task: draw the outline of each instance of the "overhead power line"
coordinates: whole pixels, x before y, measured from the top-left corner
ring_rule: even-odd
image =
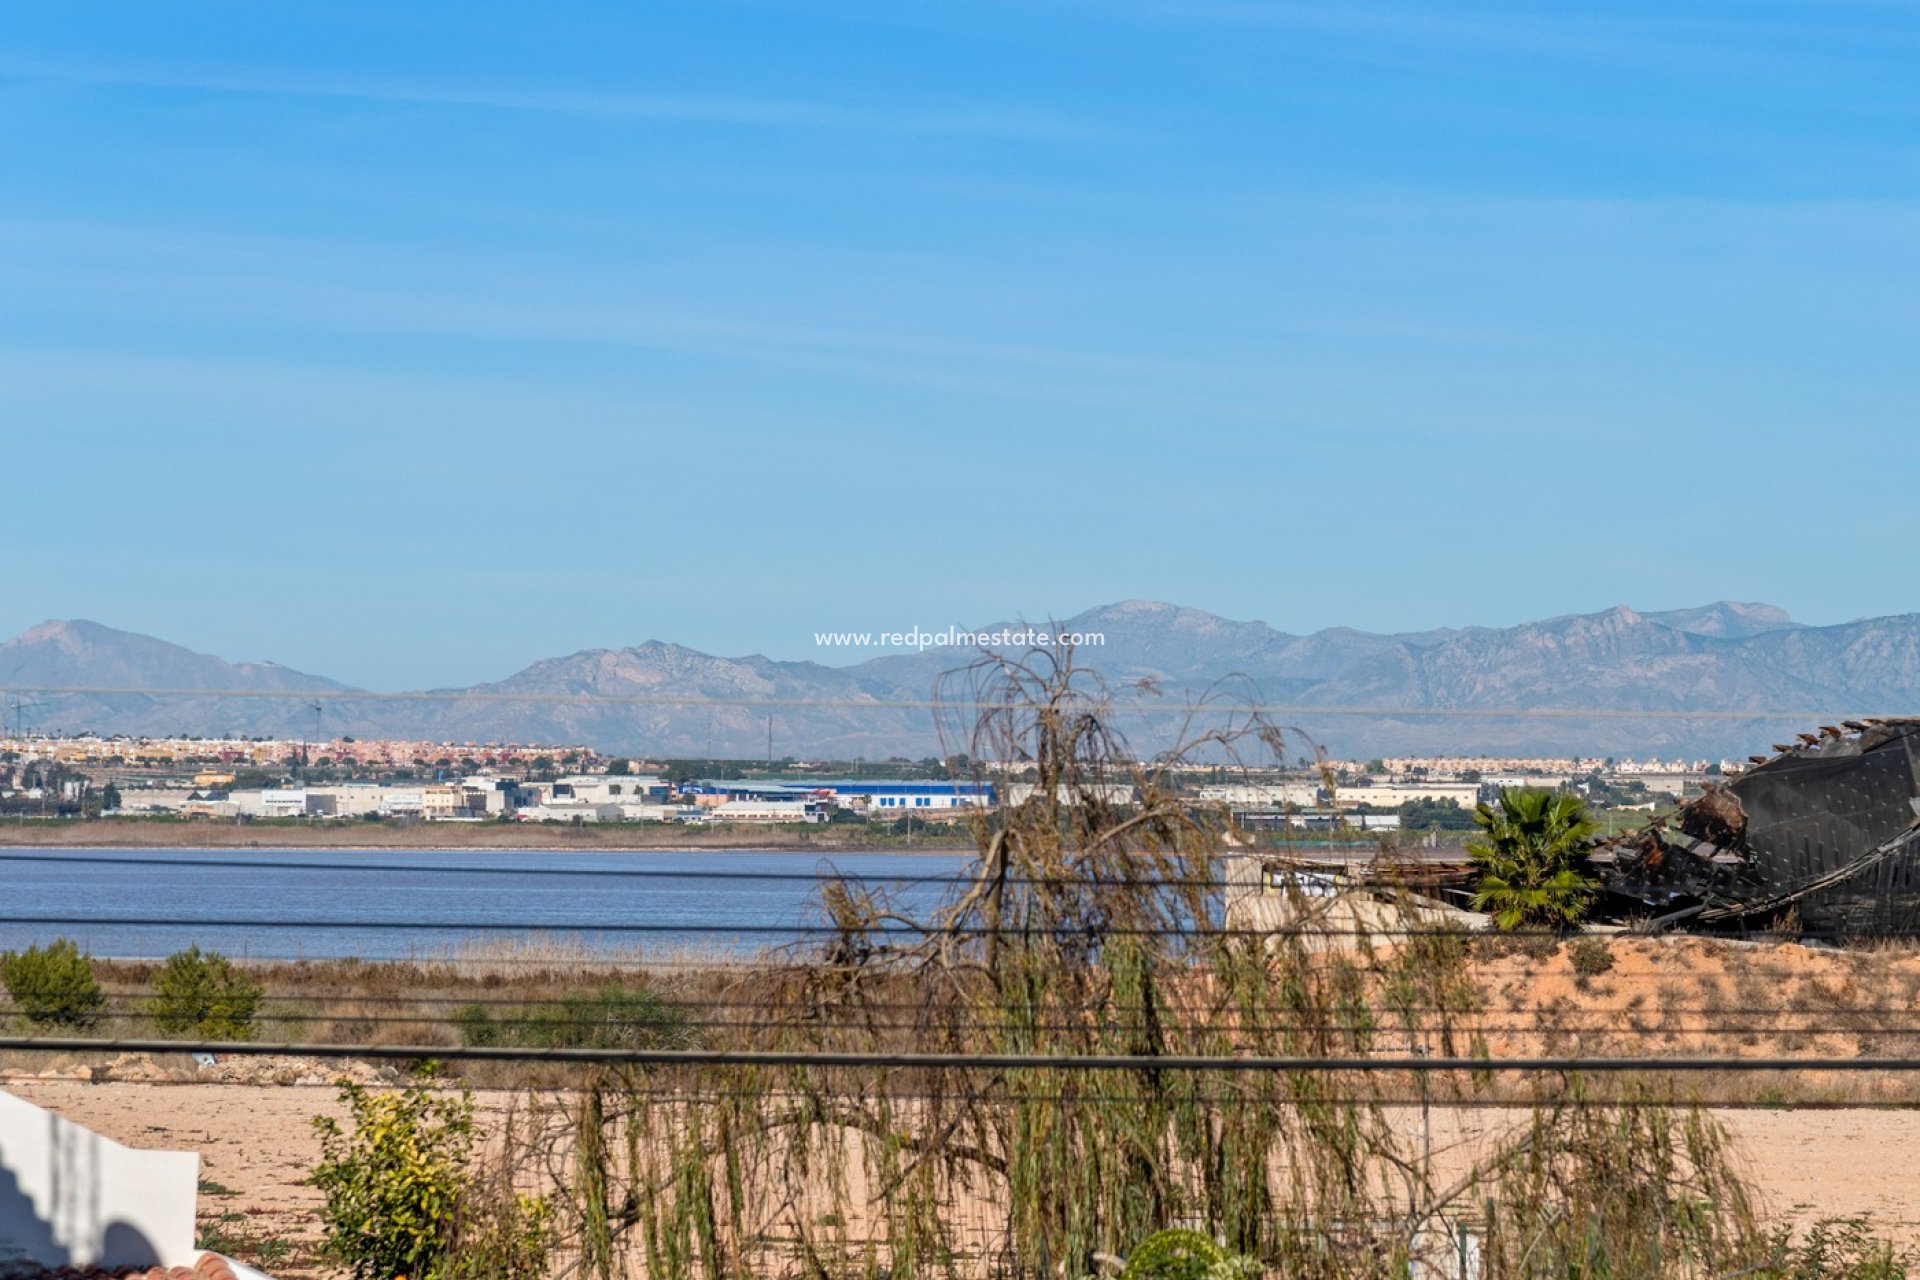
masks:
[[[1666,1110],[1696,1106],[1707,1112],[1752,1110],[1810,1112],[1913,1111],[1916,1103],[1900,1099],[1808,1099],[1785,1102],[1770,1098],[1691,1097],[1685,1100],[1566,1093],[1543,1096],[1456,1096],[1413,1093],[1398,1095],[1371,1092],[1358,1094],[1321,1095],[1295,1103],[1263,1093],[1216,1099],[1224,1103],[1265,1108],[1280,1106],[1376,1106],[1387,1110],[1429,1108],[1435,1111],[1538,1111],[1544,1108],[1611,1111]],[[732,1088],[622,1080],[619,1093],[626,1099],[683,1104],[740,1100],[806,1100],[807,1092]],[[1078,1089],[1071,1091],[1026,1090],[1001,1102],[1025,1104],[1088,1105],[1138,1104],[1138,1093],[1093,1093]],[[204,1088],[209,1084],[244,1087],[247,1082],[216,1078],[210,1081],[198,1078],[158,1078],[137,1080],[141,1088]],[[473,1088],[466,1080],[411,1078],[407,1088],[455,1095]],[[954,1092],[888,1088],[888,1101],[956,1102]],[[303,1078],[261,1086],[275,1089],[338,1090],[339,1080]],[[46,1086],[50,1079],[35,1073],[0,1073],[0,1085]],[[578,1085],[551,1085],[548,1091],[560,1097],[578,1093]],[[967,1098],[969,1105],[980,1105],[978,1098]]]
[[[0,685],[0,693],[62,696],[136,696],[156,698],[208,698],[348,702],[412,702],[737,708],[741,709],[794,708],[979,712],[1007,709],[1005,701],[888,698],[784,697],[721,698],[697,694],[623,694],[471,691],[250,690],[134,686]],[[1896,717],[1886,713],[1817,709],[1688,710],[1667,708],[1633,710],[1560,707],[1486,708],[1335,704],[1331,705],[1244,703],[1218,697],[1188,703],[1144,702],[1088,697],[1081,701],[1112,713],[1223,716],[1257,714],[1270,717],[1352,716],[1443,718],[1766,721],[1870,720]]]
[[[111,929],[148,928],[172,929],[411,930],[436,932],[581,934],[770,935],[790,938],[843,936],[876,940],[966,937],[1072,938],[1090,942],[1125,937],[1308,939],[1368,938],[1385,941],[1427,937],[1462,941],[1552,935],[1543,931],[1500,933],[1470,932],[1455,926],[1340,928],[1305,925],[1296,927],[1142,926],[1112,925],[1073,927],[912,924],[889,919],[853,928],[830,923],[712,922],[561,920],[495,920],[269,919],[189,917],[114,917],[95,915],[0,915],[0,925]],[[1780,941],[1860,941],[1860,931],[1804,931],[1786,935],[1753,935],[1751,942],[1777,936]],[[1876,940],[1911,939],[1920,934],[1907,930],[1872,934]],[[413,962],[424,964],[440,963],[428,956]],[[509,957],[497,963],[527,963]]]
[[[1547,1024],[1517,1021],[1489,1022],[1460,1015],[1459,1025],[1446,1029],[1455,1034],[1488,1034],[1543,1041],[1593,1036],[1603,1042],[1736,1036],[1861,1038],[1920,1035],[1920,1026],[1907,1025],[1848,1028],[1761,1024],[1625,1027],[1612,1023]],[[844,1021],[821,1016],[765,1021],[750,1018],[687,1018],[673,1024],[679,1030],[774,1036],[800,1029],[856,1035],[884,1033],[955,1034],[976,1032],[1067,1033],[1086,1030],[1085,1021],[1042,1021],[1018,1023],[982,1018],[871,1019],[857,1009],[847,1009]],[[652,1027],[639,1019],[592,1012],[567,1013],[568,1007],[555,998],[514,1002],[471,1001],[446,996],[431,1003],[499,1012],[500,1020],[510,1028],[517,1022],[536,1022],[541,1033],[632,1030],[637,1037],[652,1034]],[[1211,1017],[1177,1018],[1156,1010],[1161,1025],[1185,1030],[1263,1034],[1354,1034],[1390,1040],[1407,1034],[1407,1028],[1391,1021],[1375,1024],[1362,1019],[1257,1021],[1224,1010]],[[362,1026],[461,1027],[461,1020],[446,1010],[376,1013],[323,1007],[312,1011],[282,1011],[257,1015],[259,1020],[284,1024],[329,1023]],[[330,996],[339,1004],[373,1004],[372,1000]],[[698,1009],[698,1005],[673,1005],[675,1013]],[[121,1009],[120,1016],[136,1016],[137,1010]]]
[[[1920,1057],[1497,1057],[1357,1056],[1081,1055],[773,1050],[541,1048],[509,1046],[384,1045],[377,1046],[233,1041],[0,1036],[0,1051],[45,1051],[75,1053],[205,1053],[230,1056],[293,1056],[339,1059],[542,1062],[665,1067],[735,1066],[997,1071],[1291,1073],[1543,1073],[1580,1074],[1823,1071],[1856,1073],[1920,1071]]]
[[[976,883],[972,875],[947,872],[936,874],[878,874],[835,870],[831,864],[832,854],[818,855],[825,868],[807,871],[649,867],[481,866],[464,863],[322,862],[276,859],[141,857],[131,855],[44,853],[11,850],[0,854],[0,864],[12,862],[123,866],[299,871],[401,873],[535,877],[783,882],[816,885],[826,882],[851,881],[874,887],[964,886]],[[1171,879],[1131,880],[1119,875],[1103,876],[1001,876],[996,882],[1009,885],[1043,884],[1054,887],[1095,886],[1164,889],[1229,887],[1232,882],[1222,879]],[[952,857],[978,858],[977,851],[970,846],[953,848]],[[1155,855],[1142,854],[1139,861],[1146,866]],[[606,850],[646,855],[648,850]],[[867,856],[874,851],[852,850],[853,856]],[[773,850],[805,855],[809,850]]]

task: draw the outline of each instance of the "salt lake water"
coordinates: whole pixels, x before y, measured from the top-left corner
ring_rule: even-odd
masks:
[[[826,919],[818,905],[818,877],[837,874],[887,890],[901,906],[918,914],[941,900],[970,854],[822,853],[694,850],[599,852],[287,849],[150,850],[0,848],[0,950],[67,937],[101,957],[161,957],[191,945],[254,958],[428,958],[503,939],[547,941],[670,959],[694,951],[749,953],[817,939]]]

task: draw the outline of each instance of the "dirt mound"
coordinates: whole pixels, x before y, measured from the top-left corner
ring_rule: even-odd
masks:
[[[206,1065],[193,1056],[124,1053],[104,1062],[59,1061],[35,1074],[39,1080],[72,1080],[89,1083],[184,1083],[299,1086],[331,1085],[344,1080],[367,1086],[393,1085],[403,1075],[390,1065],[353,1060],[287,1056],[252,1056],[219,1058]]]

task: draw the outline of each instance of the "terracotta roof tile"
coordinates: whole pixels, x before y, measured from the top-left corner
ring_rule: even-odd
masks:
[[[19,1270],[0,1265],[0,1280],[235,1280],[235,1275],[227,1259],[217,1254],[203,1253],[193,1268],[125,1266],[109,1268],[78,1268],[70,1266],[32,1270]]]

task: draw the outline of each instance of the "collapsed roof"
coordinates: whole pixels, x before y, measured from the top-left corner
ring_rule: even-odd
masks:
[[[1791,744],[1776,744],[1773,757],[1753,757],[1754,766],[1722,786],[1715,786],[1640,832],[1606,843],[1592,859],[1607,890],[1651,909],[1662,923],[1762,927],[1792,917],[1808,932],[1854,935],[1920,934],[1920,719],[1887,719],[1828,726]]]

